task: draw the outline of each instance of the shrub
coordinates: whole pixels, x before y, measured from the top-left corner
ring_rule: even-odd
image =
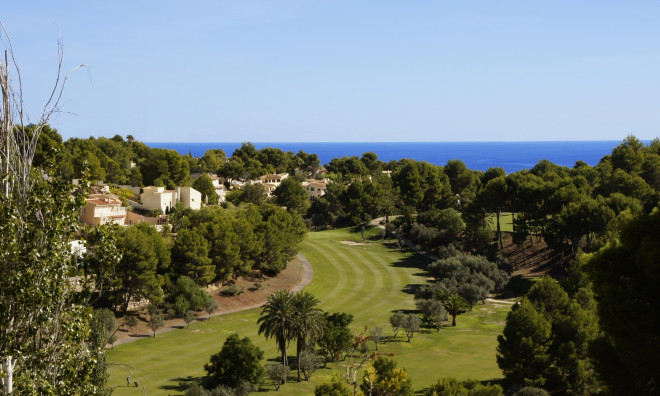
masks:
[[[285,383],[290,373],[290,368],[278,362],[279,363],[273,363],[266,365],[266,372],[268,377],[271,381],[276,390],[279,390],[280,386]]]
[[[454,378],[446,377],[439,380],[424,393],[425,396],[478,396],[503,396],[504,394],[500,385],[494,385],[488,384],[484,385],[477,381],[471,380],[459,381]]]
[[[176,316],[179,317],[183,317],[185,314],[190,308],[190,304],[186,298],[182,295],[178,295],[176,298],[174,305],[174,309],[176,312]]]
[[[314,392],[314,396],[350,396],[352,393],[344,384],[335,379],[333,379],[331,383],[326,383],[316,386]]]
[[[523,387],[514,394],[514,396],[549,396],[549,393],[545,390],[540,388],[532,387]]]
[[[189,309],[196,311],[203,309],[207,302],[213,298],[201,287],[195,283],[192,279],[186,276],[182,276],[177,279],[175,296],[181,296],[187,300],[189,304]]]
[[[314,371],[321,367],[325,364],[325,358],[314,353],[309,351],[305,351],[299,356],[298,360],[298,364],[303,374],[305,380],[309,380]]]
[[[125,324],[131,329],[135,329],[133,328],[137,327],[138,323],[137,319],[133,316],[128,316],[125,322]]]
[[[239,287],[235,285],[230,285],[230,286],[223,288],[220,293],[221,294],[225,296],[236,296],[242,294],[244,290],[243,289],[242,287]]]
[[[190,323],[195,320],[195,316],[193,311],[187,310],[183,317],[184,319],[189,328]]]

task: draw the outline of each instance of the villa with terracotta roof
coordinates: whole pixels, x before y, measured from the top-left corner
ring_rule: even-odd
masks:
[[[276,187],[280,185],[283,180],[287,178],[290,175],[287,173],[283,173],[279,174],[273,174],[265,175],[260,177],[261,183],[266,184],[271,184],[275,186]]]
[[[126,208],[122,206],[121,201],[117,198],[108,194],[90,194],[86,200],[86,206],[82,208],[80,218],[82,223],[93,226],[101,224],[113,223],[124,226],[126,217]]]
[[[302,185],[305,189],[310,199],[313,200],[317,199],[325,194],[327,190],[327,180],[321,180],[309,179],[306,181],[302,182]]]

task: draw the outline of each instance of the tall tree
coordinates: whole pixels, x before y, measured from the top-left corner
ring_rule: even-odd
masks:
[[[215,188],[211,179],[208,175],[203,174],[196,179],[192,186],[192,187],[198,191],[202,194],[202,200],[207,203],[212,205],[217,204],[218,198]]]
[[[313,340],[318,340],[323,333],[324,318],[322,314],[322,310],[316,306],[321,302],[311,294],[307,292],[302,291],[295,294],[293,299],[293,303],[295,311],[295,325],[294,329],[297,345],[297,354],[298,362],[297,366],[298,374],[298,381],[301,382],[301,366],[300,362],[302,354],[307,350],[308,343]]]
[[[524,300],[519,306],[515,306],[507,316],[506,324],[502,335],[498,336],[497,359],[498,365],[502,370],[506,378],[514,384],[523,384],[537,386],[542,386],[546,380],[544,373],[549,365],[550,359],[548,352],[551,334],[551,324],[545,317],[536,310],[528,300]]]
[[[289,177],[283,180],[273,193],[276,198],[277,204],[286,207],[288,211],[294,212],[299,214],[304,215],[310,205],[307,193],[300,183],[293,178]]]
[[[548,277],[541,279],[532,287],[519,308],[512,310],[507,319],[503,335],[498,338],[498,363],[510,384],[542,386],[546,389],[575,395],[579,395],[597,391],[599,387],[588,352],[589,347],[599,333],[595,310],[595,304],[588,283],[579,279],[578,273],[572,274],[577,266],[569,271],[571,281],[566,282],[572,292],[572,297],[554,280]],[[549,325],[549,332],[544,331]]]
[[[621,231],[620,242],[606,247],[597,253],[590,262],[588,267],[594,286],[596,297],[599,302],[598,313],[604,334],[600,338],[594,351],[600,377],[608,386],[611,394],[657,394],[660,390],[660,373],[656,360],[660,352],[660,296],[657,292],[657,286],[660,281],[660,211],[656,208],[651,214],[643,215],[630,222]]]
[[[295,337],[296,323],[295,306],[294,302],[295,298],[294,294],[286,290],[279,290],[269,296],[266,303],[263,307],[259,318],[257,322],[259,326],[258,334],[262,334],[267,338],[274,338],[281,353],[282,361],[283,365],[288,366],[287,351],[287,346],[290,340]]]
[[[500,216],[503,209],[505,209],[508,200],[507,185],[505,176],[502,175],[489,180],[481,191],[478,197],[478,201],[481,206],[488,210],[495,212],[496,216],[496,231],[499,244],[501,249],[503,246],[501,226]]]
[[[123,312],[127,312],[130,301],[135,298],[139,299],[144,297],[150,300],[153,305],[162,302],[162,278],[157,274],[158,262],[156,252],[147,235],[136,226],[132,226],[122,230],[117,245],[122,254],[121,259],[117,267],[117,278],[114,283],[115,301],[121,307]]]
[[[200,285],[206,285],[215,277],[215,268],[213,265],[212,260],[208,257],[209,247],[207,242],[197,230],[193,228],[180,230],[172,247],[172,259],[174,263],[174,269],[178,274],[188,276],[194,280]]]

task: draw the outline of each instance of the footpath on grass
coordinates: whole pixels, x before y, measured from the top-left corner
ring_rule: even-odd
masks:
[[[294,277],[288,285],[280,285],[280,286],[293,292],[298,292],[311,283],[313,276],[313,270],[308,260],[303,255],[299,253],[296,258],[300,261],[302,269],[300,276]],[[231,307],[220,308],[209,315],[198,318],[198,320],[248,310],[260,307],[266,303],[267,295],[263,295],[254,300],[249,303],[239,304],[234,303]],[[130,335],[125,334],[114,343],[114,345],[120,345],[126,343],[135,341],[142,338],[154,336],[152,331],[143,329],[142,331],[136,332]],[[156,331],[156,335],[184,327],[186,324],[183,319],[176,319],[167,322],[166,326]]]

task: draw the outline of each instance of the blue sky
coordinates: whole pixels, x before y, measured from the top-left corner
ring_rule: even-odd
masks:
[[[588,1],[334,1],[326,0],[274,1],[31,1],[5,0],[0,17],[11,37],[22,73],[26,108],[34,118],[52,86],[57,62],[57,37],[63,32],[65,70],[85,62],[89,69],[75,72],[64,92],[62,112],[51,122],[65,138],[131,134],[141,141],[515,141],[538,140],[620,140],[630,133],[647,140],[660,134],[660,2]]]

